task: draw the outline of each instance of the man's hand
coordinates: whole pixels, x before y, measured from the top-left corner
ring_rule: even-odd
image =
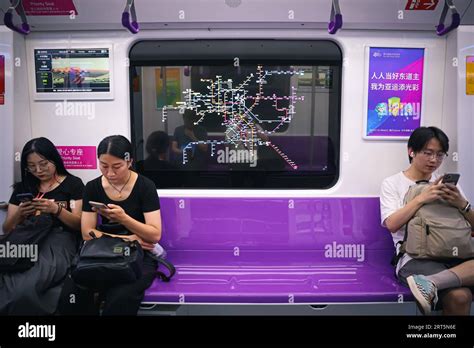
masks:
[[[419,203],[424,204],[430,203],[437,200],[442,198],[443,190],[443,189],[446,185],[441,182],[442,178],[443,177],[439,177],[433,184],[429,186],[425,189],[415,198]]]
[[[442,189],[442,193],[441,197],[450,204],[455,207],[459,209],[463,209],[467,204],[467,200],[463,197],[459,190],[455,185],[448,183],[447,183],[443,185],[445,185]]]

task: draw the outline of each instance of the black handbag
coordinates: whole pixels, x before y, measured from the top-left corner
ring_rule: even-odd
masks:
[[[76,259],[72,268],[71,276],[77,285],[90,289],[100,291],[120,284],[136,282],[142,275],[144,252],[138,241],[126,241],[120,238],[112,237],[104,235],[100,238],[96,238],[92,232],[93,239],[84,243]],[[168,271],[168,275],[158,269],[154,275],[165,282],[169,282],[176,272],[174,265],[165,259],[165,255],[159,256],[149,253],[150,256],[157,261],[158,266],[164,266]],[[98,226],[98,230],[106,233],[118,235],[130,235],[130,233],[123,225],[114,223],[102,224]]]
[[[0,272],[4,273],[23,272],[31,268],[38,260],[41,243],[51,231],[53,227],[53,217],[49,214],[41,214],[41,215],[29,217],[7,234],[0,237]]]
[[[100,238],[94,238],[84,243],[77,258],[72,270],[71,275],[76,284],[82,287],[98,291],[104,290],[122,284],[135,282],[142,276],[143,260],[144,251],[138,241],[126,241],[120,238],[104,235]]]

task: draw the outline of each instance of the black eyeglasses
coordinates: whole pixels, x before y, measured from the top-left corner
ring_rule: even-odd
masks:
[[[37,168],[38,168],[41,170],[46,170],[51,162],[47,160],[42,160],[44,161],[41,161],[36,164],[31,164],[27,165],[26,170],[31,173],[34,173],[38,171]]]
[[[448,154],[445,152],[436,152],[428,150],[424,150],[420,152],[422,155],[428,159],[435,159],[438,161],[442,161]]]

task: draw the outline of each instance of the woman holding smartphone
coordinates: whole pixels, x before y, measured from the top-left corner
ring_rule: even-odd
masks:
[[[26,143],[21,153],[21,182],[14,185],[14,191],[9,202],[7,216],[3,225],[4,233],[15,233],[15,227],[23,222],[27,218],[37,214],[52,214],[55,227],[40,245],[38,258],[33,267],[23,273],[0,273],[0,315],[50,315],[55,313],[57,307],[62,285],[78,247],[82,204],[82,197],[84,186],[81,179],[72,175],[65,169],[62,159],[53,143],[49,140],[41,137],[33,139]]]
[[[83,201],[82,223],[81,228],[84,241],[91,240],[93,234],[99,239],[105,232],[97,230],[98,214],[102,219],[102,224],[119,224],[123,229],[124,234],[118,235],[111,233],[105,233],[111,236],[131,241],[137,240],[145,251],[142,277],[133,283],[116,286],[108,289],[102,295],[105,300],[102,315],[136,315],[145,291],[153,282],[157,265],[156,261],[150,256],[150,252],[161,237],[161,218],[159,201],[155,185],[152,181],[132,170],[132,145],[124,136],[114,135],[103,139],[98,146],[98,157],[100,169],[102,175],[86,184]],[[71,280],[63,292],[60,313],[65,314],[98,314],[98,305],[94,300],[94,293],[88,290],[80,289]],[[71,293],[75,295],[75,301],[69,301]]]

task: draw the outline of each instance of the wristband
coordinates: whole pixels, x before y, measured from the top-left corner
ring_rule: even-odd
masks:
[[[471,208],[471,203],[467,202],[466,206],[462,209],[460,209],[461,213],[465,214],[469,212]]]
[[[58,204],[58,209],[57,213],[54,214],[55,217],[59,217],[59,216],[61,213],[63,208],[61,204]]]

